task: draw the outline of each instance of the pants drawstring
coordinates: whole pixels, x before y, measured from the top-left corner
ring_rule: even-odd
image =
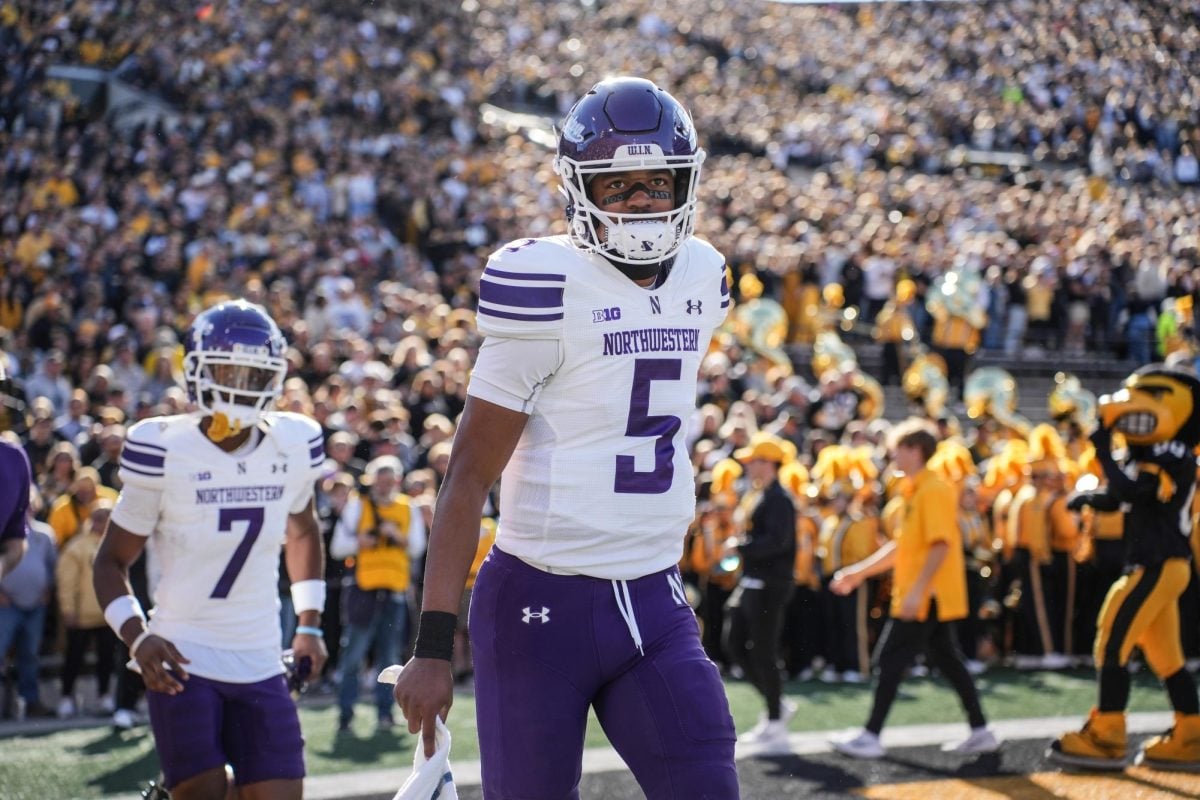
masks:
[[[640,654],[644,656],[643,643],[635,615],[627,581],[623,580],[611,580],[618,608],[630,632],[635,645]]]

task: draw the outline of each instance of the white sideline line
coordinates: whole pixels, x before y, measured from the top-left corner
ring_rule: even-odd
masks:
[[[304,797],[308,800],[340,800],[344,798],[389,796],[395,793],[409,774],[410,767],[340,773],[306,778],[304,784]],[[885,727],[881,738],[885,747],[907,747],[933,745],[962,739],[968,731],[965,722]],[[1082,724],[1083,715],[995,721],[989,724],[1000,740],[1023,740],[1055,737]],[[790,733],[789,746],[790,754],[807,755],[830,752],[829,738],[858,729],[849,728],[814,732]],[[610,746],[584,750],[582,773],[587,774],[626,770],[625,764]],[[1174,722],[1171,712],[1139,712],[1127,715],[1127,731],[1134,734],[1164,731]],[[478,760],[458,761],[451,759],[456,786],[480,786],[480,764]],[[760,749],[751,745],[737,747],[736,758],[741,759],[760,755]],[[140,800],[140,794],[124,794],[109,800]]]
[[[340,798],[394,793],[408,776],[408,769],[387,769],[309,778],[305,780],[304,797],[308,800],[336,800]],[[963,739],[968,732],[966,723],[884,727],[882,739],[886,747],[906,747],[938,744]],[[990,724],[1000,740],[1050,738],[1081,726],[1084,717],[1077,716],[997,721]],[[800,755],[830,752],[829,738],[854,729],[789,734],[790,753]],[[626,770],[624,763],[611,747],[585,749],[582,770],[584,774]],[[1127,729],[1131,734],[1163,731],[1173,723],[1171,712],[1140,712],[1128,714]],[[456,786],[475,786],[481,784],[479,761],[455,761],[451,759]],[[753,745],[737,748],[736,758],[754,757],[759,752]]]

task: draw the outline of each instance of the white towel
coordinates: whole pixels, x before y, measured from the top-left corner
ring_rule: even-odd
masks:
[[[437,716],[435,737],[436,749],[432,758],[426,759],[422,740],[418,739],[414,754],[413,770],[392,800],[459,800],[449,761],[449,754],[451,746],[451,735],[441,718]],[[378,676],[378,682],[394,684],[402,671],[402,665],[393,665],[384,669]]]

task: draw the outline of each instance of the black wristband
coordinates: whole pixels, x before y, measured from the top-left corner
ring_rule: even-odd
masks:
[[[457,615],[448,612],[436,611],[425,611],[421,613],[416,641],[414,647],[414,658],[432,658],[450,661],[453,654],[454,636],[457,626]]]

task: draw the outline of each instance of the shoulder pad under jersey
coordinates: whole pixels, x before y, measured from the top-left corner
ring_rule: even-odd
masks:
[[[123,483],[154,486],[165,477],[167,450],[175,445],[185,426],[197,424],[195,415],[176,415],[149,418],[136,423],[128,429],[119,464],[119,475]]]
[[[490,257],[480,280],[477,325],[483,335],[513,338],[555,338],[562,327],[564,316],[564,294],[569,264],[580,256],[562,237],[517,240],[495,251]]]
[[[264,416],[268,434],[275,440],[281,449],[290,450],[294,448],[303,448],[310,468],[315,469],[321,467],[325,459],[323,431],[319,423],[309,417],[291,412],[272,412]]]

